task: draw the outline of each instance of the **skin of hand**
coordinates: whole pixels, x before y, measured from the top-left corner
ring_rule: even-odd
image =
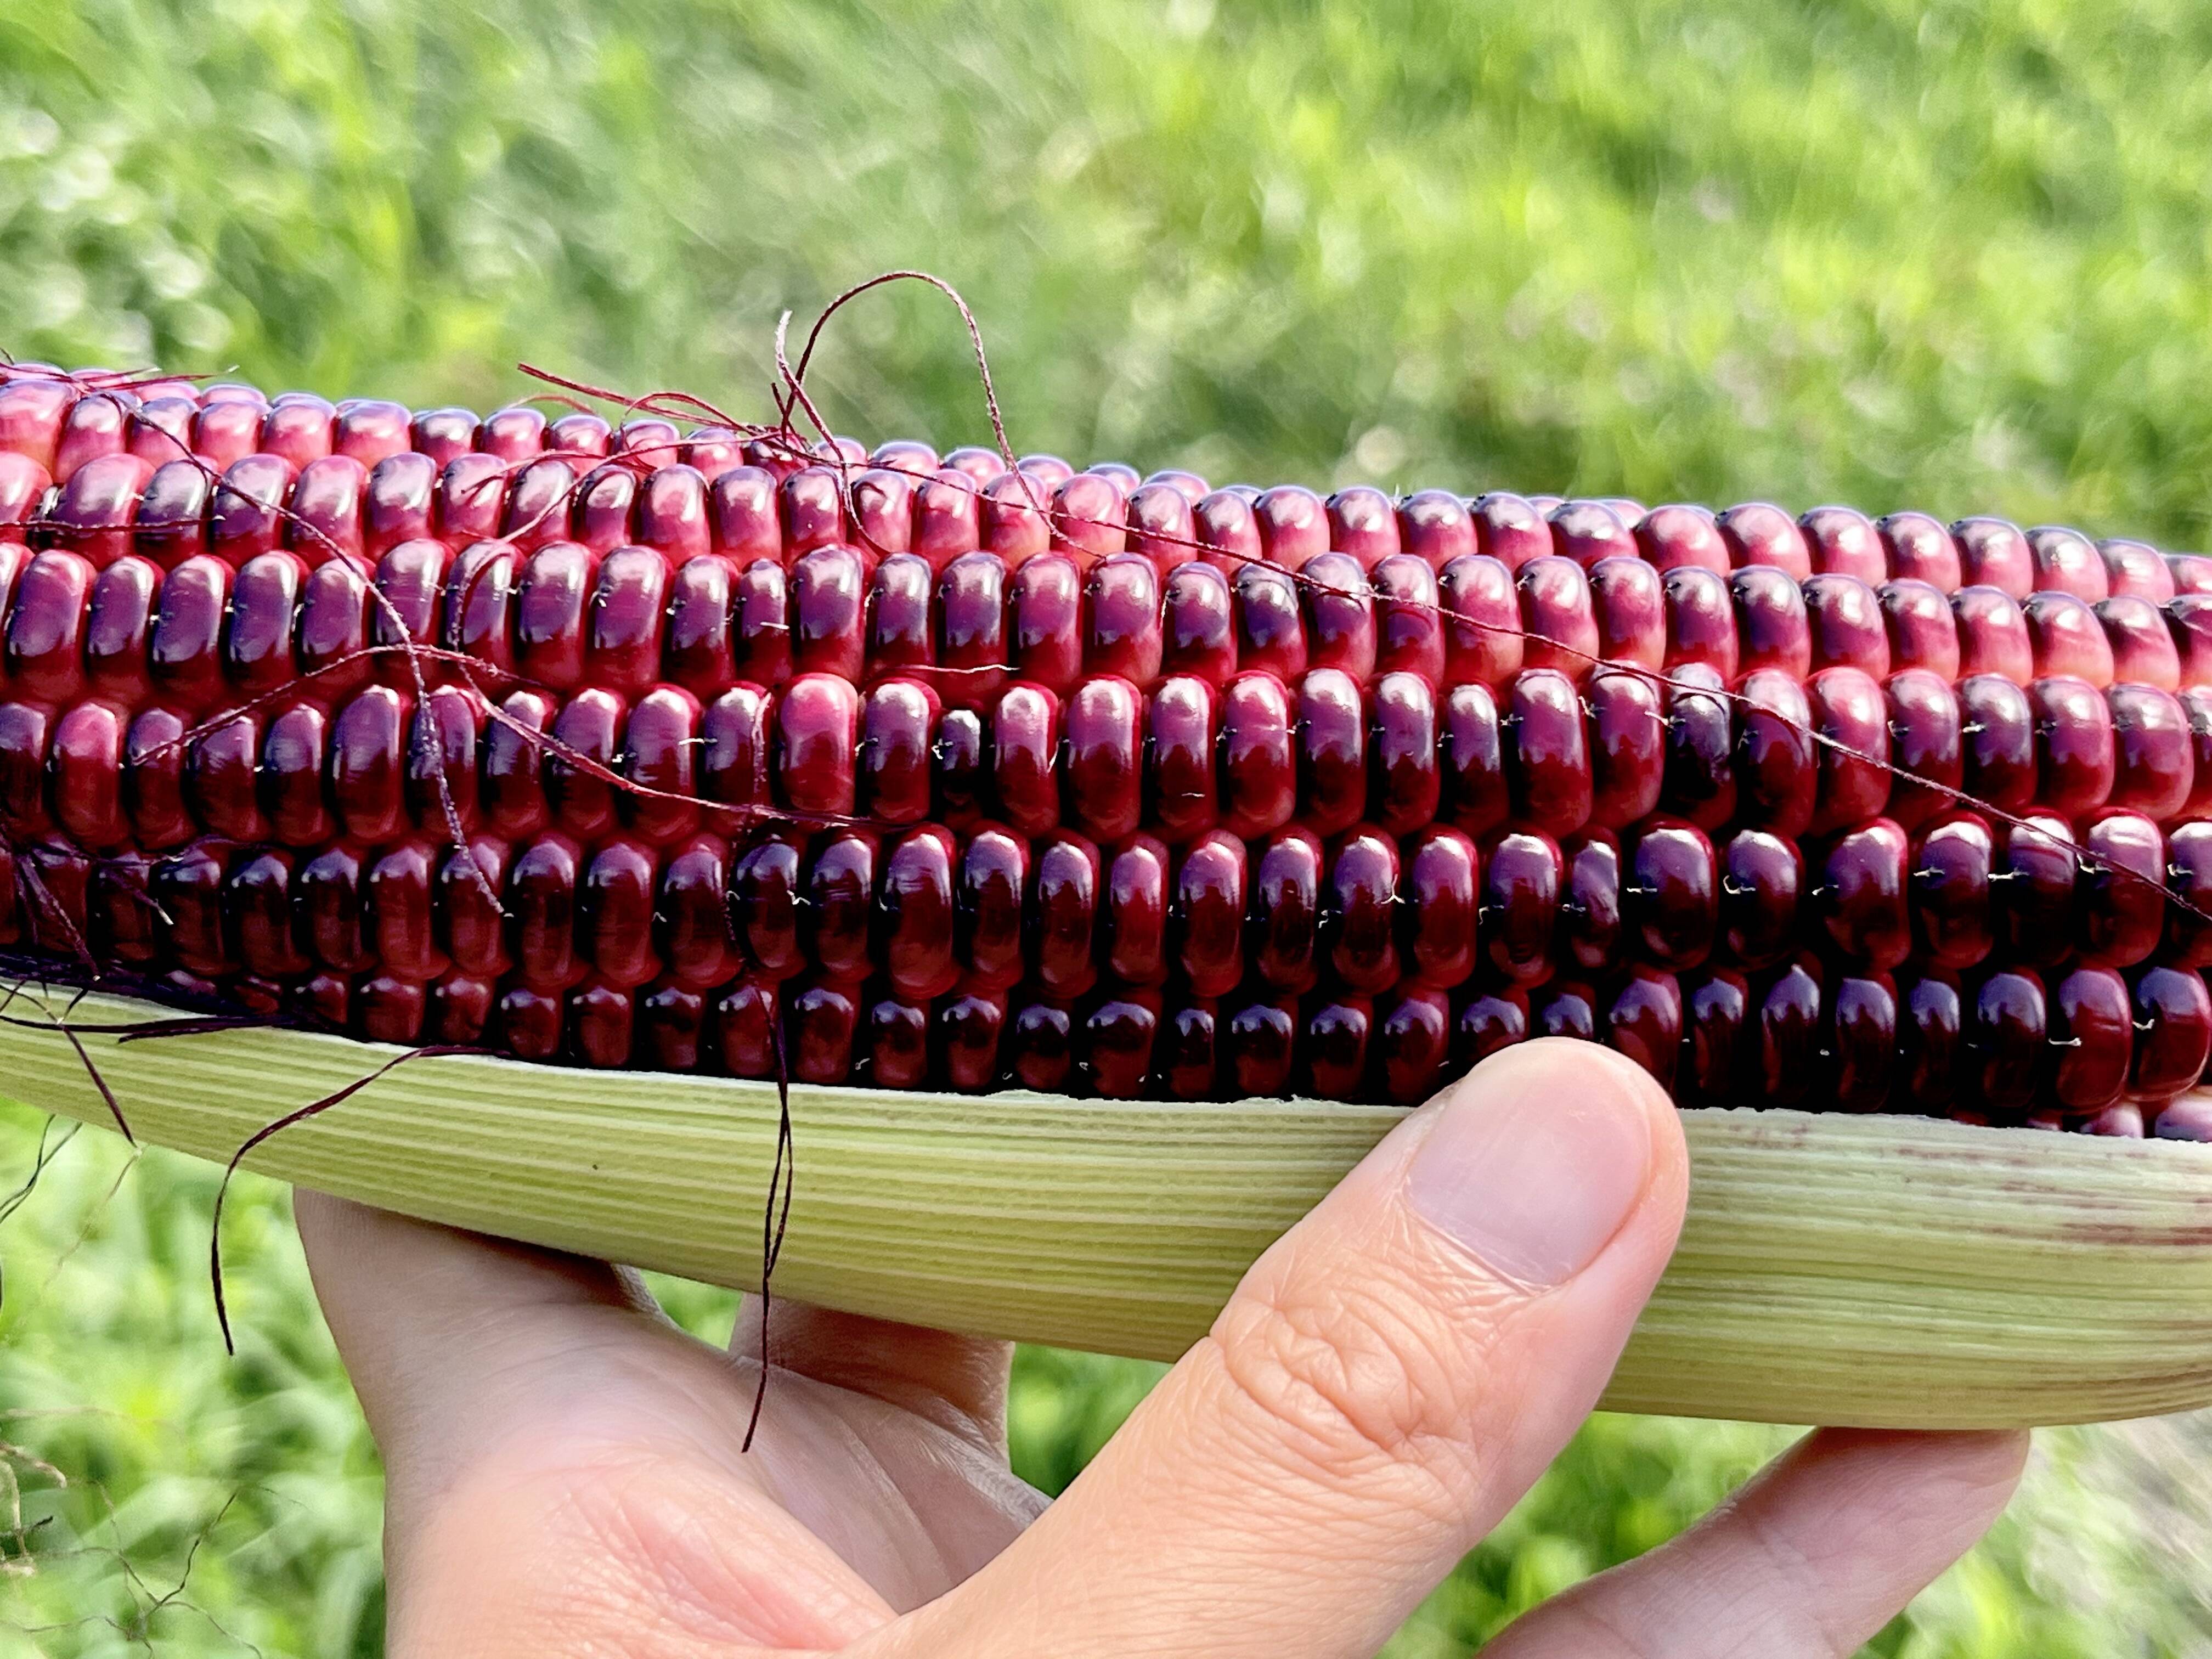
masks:
[[[1634,1064],[1589,1043],[1542,1040],[1497,1054],[1407,1119],[1253,1267],[1212,1328],[1056,1503],[1009,1472],[1004,1426],[1007,1346],[775,1302],[765,1414],[752,1452],[739,1452],[760,1364],[750,1312],[727,1354],[674,1328],[624,1270],[430,1226],[302,1191],[296,1210],[319,1293],[387,1466],[388,1652],[403,1659],[684,1659],[835,1652],[862,1659],[1366,1659],[1534,1482],[1593,1407],[1676,1239],[1687,1182],[1679,1119],[1662,1091]],[[2024,1435],[1814,1432],[1681,1538],[1534,1610],[1484,1650],[1493,1659],[1792,1659],[1850,1654],[1987,1528],[2018,1480]]]

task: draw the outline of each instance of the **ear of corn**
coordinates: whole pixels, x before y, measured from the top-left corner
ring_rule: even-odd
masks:
[[[798,1080],[1188,1097],[1286,1093],[1413,1102],[1500,1043],[1553,1033],[1607,1040],[1649,1065],[1684,1101],[1898,1109],[2129,1131],[2197,1080],[2212,1046],[2205,878],[2212,842],[2212,562],[2001,521],[1573,501],[1233,487],[904,443],[817,447],[518,408],[488,416],[172,382],[98,388],[20,370],[0,390],[0,503],[25,539],[0,545],[0,941],[190,997],[395,1042],[483,1043],[525,1059],[767,1076],[778,1030]]]

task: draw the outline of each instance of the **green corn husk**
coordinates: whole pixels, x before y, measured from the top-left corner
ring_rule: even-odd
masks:
[[[2168,1412],[2212,1403],[2212,1147],[1973,1127],[1906,1117],[1701,1109],[1684,1115],[1693,1162],[1690,1212],[1679,1250],[1628,1346],[1603,1403],[1619,1410],[1874,1426],[1965,1428],[2079,1422]],[[1172,1358],[1201,1334],[1243,1270],[1399,1119],[1395,1109],[1306,1101],[1154,1103],[793,1087],[796,1189],[775,1285],[780,1295],[927,1326],[1130,1355]],[[322,1115],[273,1135],[246,1160],[264,1173],[430,1219],[737,1287],[757,1284],[779,1106],[773,1085],[702,1077],[550,1067],[471,1055],[410,1059]],[[95,994],[68,1016],[139,1139],[220,1160],[285,1113],[356,1083],[404,1051],[325,1035],[249,1028],[125,1042],[89,1028],[173,1018],[155,1005]],[[33,1107],[108,1125],[110,1109],[68,1038],[26,994],[0,1030],[0,1092]]]

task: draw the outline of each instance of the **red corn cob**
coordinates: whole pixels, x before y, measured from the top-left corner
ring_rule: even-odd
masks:
[[[1196,477],[902,444],[823,446],[515,408],[489,416],[172,384],[86,388],[33,371],[0,386],[0,941],[35,957],[392,1042],[482,1042],[528,1059],[773,1075],[824,1083],[1420,1099],[1448,1073],[1533,1033],[1610,1041],[1697,1104],[1744,1101],[2053,1121],[2119,1133],[2193,1085],[2212,1037],[2212,561],[1994,520],[1607,502],[1206,487]]]

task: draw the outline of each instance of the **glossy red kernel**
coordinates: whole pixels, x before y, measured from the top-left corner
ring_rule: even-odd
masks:
[[[1340,670],[1323,668],[1307,673],[1297,684],[1296,733],[1299,753],[1297,799],[1303,821],[1317,834],[1328,837],[1350,827],[1365,813],[1367,795],[1366,719],[1364,694],[1357,681]]]
[[[1425,562],[1439,574],[1456,560],[1479,552],[1475,524],[1465,504],[1449,490],[1428,489],[1416,492],[1401,501],[1396,508],[1400,545],[1404,552]]]
[[[1963,584],[1994,586],[2016,601],[2024,600],[2037,589],[2034,560],[2026,537],[2010,522],[1992,517],[1972,517],[1956,521],[1950,529],[1960,554]]]
[[[1169,964],[1170,880],[1172,857],[1167,845],[1154,836],[1139,833],[1115,848],[1104,871],[1097,945],[1105,969],[1127,986],[1155,985],[1165,978]]]
[[[1887,556],[1887,574],[1892,580],[1922,582],[1945,596],[1955,591],[1961,582],[1961,567],[1957,546],[1946,526],[1929,514],[1915,512],[1900,512],[1881,520],[1876,526]]]
[[[1565,872],[1558,842],[1538,832],[1516,829],[1501,836],[1486,850],[1483,860],[1483,902],[1478,931],[1492,966],[1510,983],[1526,986],[1541,982],[1552,972],[1551,949]]]
[[[1586,678],[1598,661],[1601,644],[1586,574],[1573,560],[1549,555],[1522,566],[1516,578],[1524,632],[1524,663],[1527,668],[1557,669],[1577,679]]]
[[[825,545],[800,555],[792,567],[790,582],[793,665],[796,672],[830,674],[857,684],[866,671],[866,599],[869,574],[862,555],[851,548]]]
[[[1024,681],[1008,686],[991,716],[991,775],[999,811],[1013,829],[1024,836],[1042,836],[1060,822],[1060,708],[1059,699],[1045,687]]]
[[[1885,618],[1874,587],[1854,575],[1835,573],[1815,575],[1803,585],[1814,669],[1849,665],[1880,680],[1890,672],[1891,654]]]
[[[2111,711],[2102,694],[2085,681],[2063,676],[2038,680],[2028,690],[2033,715],[2039,783],[2038,804],[2075,820],[2106,802],[2115,781],[2117,757]]]
[[[1711,513],[1703,507],[1686,505],[1665,505],[1653,509],[1635,528],[1634,538],[1644,559],[1662,574],[1680,568],[1701,568],[1724,577],[1731,568],[1729,550]]]
[[[1261,556],[1271,564],[1296,573],[1310,561],[1330,549],[1328,514],[1321,498],[1300,486],[1285,485],[1264,492],[1253,502],[1253,517],[1257,530]]]
[[[781,797],[793,811],[807,815],[840,817],[854,812],[856,782],[854,760],[860,714],[860,695],[848,681],[831,674],[809,673],[793,680],[776,702],[777,774]]]
[[[885,823],[920,823],[929,815],[929,752],[938,721],[938,699],[927,687],[909,679],[889,679],[869,689],[860,716],[860,811]]]
[[[2083,853],[2080,881],[2081,948],[2085,962],[2112,967],[2130,967],[2147,959],[2158,945],[2166,909],[2165,843],[2155,822],[2138,812],[2108,811],[2090,823],[2081,837]]]
[[[1297,807],[1298,748],[1294,732],[1291,701],[1280,681],[1270,673],[1253,672],[1237,675],[1222,692],[1220,719],[1220,775],[1224,829],[1243,838],[1258,838],[1289,823]]]
[[[1831,506],[1816,508],[1802,515],[1799,522],[1807,540],[1814,577],[1835,575],[1852,577],[1871,588],[1890,575],[1888,553],[1875,526],[1864,515],[1849,507]]]
[[[1724,683],[1735,680],[1739,661],[1733,603],[1726,577],[1700,566],[1684,566],[1667,572],[1662,579],[1666,635],[1662,667],[1668,672],[1689,665],[1709,665]]]
[[[1883,809],[1891,793],[1889,708],[1881,689],[1867,675],[1852,668],[1831,668],[1814,675],[1807,688],[1814,729],[1829,740],[1819,749],[1820,787],[1811,832],[1821,834],[1860,823]]]
[[[1297,586],[1287,574],[1269,566],[1256,563],[1245,566],[1231,576],[1237,609],[1239,663],[1245,669],[1269,672],[1288,684],[1305,672],[1309,661],[1307,634]]]
[[[1602,501],[1584,499],[1566,501],[1547,514],[1556,552],[1588,569],[1607,557],[1636,557],[1637,546],[1626,524],[1613,507]]]
[[[2106,694],[2113,730],[2115,770],[2109,805],[2132,809],[2160,823],[2180,816],[2199,786],[2194,745],[2188,715],[2179,698],[2148,684],[2116,684]]]
[[[1552,555],[1555,550],[1551,529],[1534,501],[1507,492],[1492,492],[1479,497],[1470,505],[1480,553],[1498,560],[1514,574],[1532,559]]]
[[[1960,589],[1952,601],[1960,647],[1961,677],[1995,672],[2025,686],[2033,677],[2033,650],[2025,616],[2013,599],[1993,586],[1978,586]]]
[[[1460,985],[1473,973],[1477,963],[1476,921],[1480,899],[1479,854],[1473,840],[1463,832],[1439,823],[1421,830],[1406,844],[1398,908],[1399,953],[1409,973],[1422,984],[1445,990]]]
[[[1804,532],[1782,508],[1765,502],[1753,502],[1733,507],[1718,514],[1716,525],[1729,551],[1731,563],[1738,571],[1748,567],[1775,567],[1793,583],[1803,580],[1814,573]]]
[[[2124,539],[2109,539],[2097,543],[2098,554],[2106,568],[2110,592],[2112,596],[2136,596],[2159,605],[2174,597],[2176,590],[2174,575],[2164,556],[2145,544]]]
[[[1353,558],[1364,569],[1371,570],[1381,560],[1402,551],[1396,514],[1389,497],[1371,486],[1358,485],[1338,491],[1326,501],[1330,548]]]
[[[1123,492],[1112,480],[1093,472],[1074,474],[1056,488],[1050,509],[1054,547],[1070,550],[1080,563],[1122,552],[1127,544],[1127,504]],[[1139,555],[1149,564],[1154,563],[1148,555]]]
[[[1662,576],[1641,558],[1609,557],[1595,563],[1589,572],[1592,606],[1599,637],[1598,654],[1607,662],[1657,670],[1666,658],[1666,608]]]
[[[1897,580],[1886,584],[1879,590],[1878,598],[1887,639],[1891,664],[1895,670],[1924,669],[1948,681],[1960,678],[1959,630],[1948,600],[1933,585],[1917,580]]]
[[[1457,559],[1446,567],[1440,580],[1440,603],[1444,615],[1446,649],[1445,683],[1454,685],[1474,684],[1496,690],[1504,687],[1523,665],[1525,651],[1517,591],[1509,569],[1496,558],[1478,555]]]
[[[1158,678],[1164,653],[1159,578],[1152,562],[1137,554],[1119,554],[1102,559],[1089,573],[1085,587],[1085,669],[1087,673],[1115,675],[1146,688]]]
[[[1740,568],[1730,578],[1730,591],[1735,613],[1738,670],[1745,675],[1762,668],[1775,668],[1806,679],[1813,671],[1810,623],[1799,581],[1776,569],[1756,564]]]
[[[1612,995],[1606,1010],[1604,1039],[1609,1045],[1642,1066],[1664,1088],[1673,1085],[1682,1042],[1684,1012],[1680,985],[1672,974],[1642,967],[1633,969]]]
[[[2077,531],[2061,526],[2041,526],[2025,533],[2032,559],[2035,592],[2063,592],[2094,605],[2109,597],[2111,588],[2108,571],[2095,546]]]

